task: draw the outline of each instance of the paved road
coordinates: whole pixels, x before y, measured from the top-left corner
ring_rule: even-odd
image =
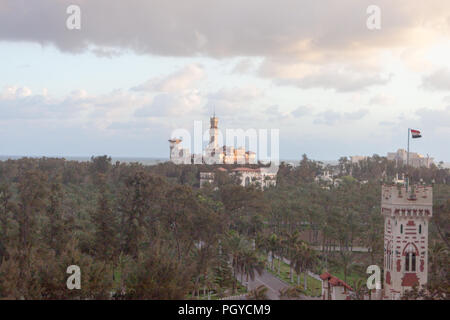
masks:
[[[249,291],[254,289],[262,285],[266,286],[268,288],[267,295],[268,299],[273,300],[280,300],[279,294],[279,290],[290,286],[270,273],[268,271],[264,270],[261,275],[256,274],[254,280],[249,279],[248,288]],[[246,278],[244,274],[243,279],[243,285],[247,284],[246,283]],[[242,279],[239,273],[236,278],[240,281]]]

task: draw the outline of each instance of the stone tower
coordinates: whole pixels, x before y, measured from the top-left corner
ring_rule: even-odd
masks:
[[[429,186],[412,186],[407,193],[405,185],[382,185],[381,213],[384,217],[384,299],[398,299],[402,296],[404,292],[412,288],[416,283],[423,287],[427,282],[428,262],[428,229],[429,221],[432,215],[432,188]]]
[[[214,116],[210,118],[210,129],[209,133],[210,135],[210,139],[209,144],[212,149],[217,149],[218,147],[218,134],[219,136],[218,127],[218,119],[214,114]]]
[[[170,151],[170,160],[175,160],[173,159],[179,157],[179,154],[181,150],[180,144],[182,141],[182,139],[180,137],[179,139],[176,138],[168,140],[169,141]]]
[[[181,145],[182,139],[180,138],[175,138],[173,139],[168,140],[170,145],[170,161],[176,164],[190,164],[191,162],[191,156],[188,148],[182,148]]]
[[[218,119],[215,115],[210,118],[209,141],[204,153],[203,162],[207,164],[223,163],[223,147],[219,149],[219,138]]]

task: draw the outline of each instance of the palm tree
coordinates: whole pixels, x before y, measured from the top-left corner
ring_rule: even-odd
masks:
[[[304,289],[307,290],[307,285],[308,273],[317,263],[318,259],[316,253],[308,244],[304,243],[303,244],[302,251],[303,251],[302,255],[303,259],[304,279]]]
[[[233,272],[233,286],[232,291],[234,294],[236,289],[237,283],[237,274],[241,272],[241,280],[242,278],[243,265],[242,260],[242,254],[245,246],[244,241],[239,235],[235,233],[231,233],[227,239],[226,248],[231,256],[231,264]]]
[[[268,247],[271,254],[271,270],[274,270],[274,257],[275,253],[279,250],[280,245],[279,241],[280,242],[276,234],[272,234],[268,239]]]
[[[241,275],[245,274],[246,276],[247,288],[248,286],[248,282],[249,278],[254,281],[255,276],[255,272],[256,272],[260,275],[261,275],[264,269],[264,265],[262,261],[259,260],[257,255],[255,251],[247,249],[242,252],[241,259],[242,266]]]
[[[297,284],[299,287],[300,283],[300,275],[304,268],[303,267],[304,259],[303,255],[304,253],[302,249],[300,244],[296,246],[295,254],[291,259],[291,266],[292,264],[297,275]]]
[[[293,274],[294,264],[293,259],[294,261],[296,254],[297,256],[297,247],[299,243],[299,235],[298,231],[296,231],[292,233],[289,233],[283,242],[284,242],[287,248],[287,255],[290,262],[289,264],[290,270],[290,278],[291,284],[293,281]]]
[[[304,285],[303,283],[304,290],[307,290],[308,271],[312,269],[317,264],[318,260],[316,253],[305,241],[300,241],[296,247],[295,254],[293,257],[293,265],[295,270],[297,274],[297,283],[299,286],[300,279],[299,274],[304,271]]]
[[[247,296],[248,300],[266,300],[268,299],[267,294],[268,288],[263,285],[261,285],[254,289],[249,292]]]

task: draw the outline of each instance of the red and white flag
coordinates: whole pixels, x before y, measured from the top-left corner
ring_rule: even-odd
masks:
[[[422,137],[420,132],[419,130],[411,129],[412,138],[418,138]]]

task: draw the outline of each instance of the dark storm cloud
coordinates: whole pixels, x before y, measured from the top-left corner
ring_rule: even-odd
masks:
[[[405,30],[416,25],[420,21],[428,21],[449,7],[447,0],[421,1],[377,1],[383,12],[383,32],[371,32],[366,28],[367,8],[374,1],[332,0],[327,1],[269,0],[232,0],[222,1],[200,0],[181,1],[159,0],[59,0],[41,0],[37,1],[19,0],[1,0],[0,5],[0,40],[37,42],[43,44],[53,44],[63,51],[80,52],[92,46],[127,49],[140,53],[177,56],[190,56],[200,54],[216,57],[241,55],[254,56],[295,56],[307,58],[316,51],[329,52],[344,48],[356,51],[372,47],[391,45],[402,37]],[[81,6],[81,30],[67,30],[66,25],[66,8],[73,4]]]

